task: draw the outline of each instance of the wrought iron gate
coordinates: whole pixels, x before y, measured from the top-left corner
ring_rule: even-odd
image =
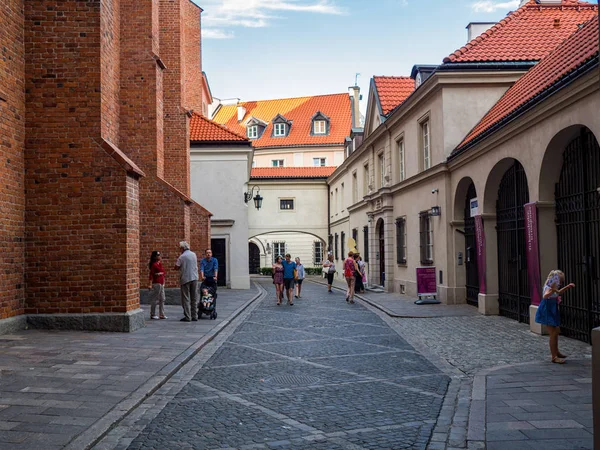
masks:
[[[501,180],[496,204],[497,222],[499,302],[500,315],[522,322],[529,323],[530,294],[528,281],[525,242],[525,235],[524,204],[528,203],[529,197],[526,175],[523,166],[516,160],[513,165],[508,169]]]
[[[563,334],[590,343],[592,328],[600,326],[600,289],[598,259],[600,255],[600,173],[600,148],[593,134],[587,129],[583,129],[580,136],[573,140],[565,149],[560,178],[555,191],[558,256],[558,267],[565,272],[567,281],[575,283],[576,288],[566,293],[561,304],[561,329]]]
[[[470,200],[476,197],[476,191],[475,186],[472,182],[468,188],[465,202],[464,217],[465,258],[466,280],[466,297],[467,303],[474,306],[478,306],[479,282],[476,249],[475,218],[471,216],[471,207]]]

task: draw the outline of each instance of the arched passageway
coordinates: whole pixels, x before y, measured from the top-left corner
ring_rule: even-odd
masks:
[[[253,242],[249,242],[249,274],[260,274],[261,262],[260,256],[261,258],[261,253],[259,248],[257,244]]]
[[[379,266],[379,281],[381,286],[385,286],[385,234],[384,223],[383,219],[379,219],[376,225],[377,234],[378,238]]]
[[[476,241],[475,218],[473,212],[473,202],[477,197],[476,189],[472,180],[468,187],[464,200],[464,225],[465,253],[464,260],[466,276],[466,299],[467,303],[474,306],[478,306],[478,298],[480,287],[479,281],[478,266],[476,252]]]

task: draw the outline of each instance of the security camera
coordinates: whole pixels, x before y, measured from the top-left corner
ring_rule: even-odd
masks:
[[[436,188],[434,189],[432,189],[431,193],[434,194],[439,192],[440,191]]]

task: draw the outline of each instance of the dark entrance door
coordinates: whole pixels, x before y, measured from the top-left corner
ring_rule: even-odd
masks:
[[[558,267],[565,272],[567,281],[575,283],[576,287],[564,296],[561,306],[561,330],[564,335],[587,342],[591,342],[591,329],[600,326],[600,294],[598,258],[600,254],[600,195],[598,191],[600,184],[600,149],[594,135],[587,129],[583,129],[581,135],[572,141],[565,150],[560,178],[555,190],[558,255]]]
[[[476,191],[474,183],[471,183],[467,191],[465,202],[464,216],[465,258],[466,280],[466,297],[467,303],[474,306],[478,306],[479,282],[478,269],[476,251],[475,218],[471,216],[471,207],[470,200],[476,197]]]
[[[250,242],[249,245],[249,274],[260,274],[260,251],[258,246],[254,243]]]
[[[380,274],[380,285],[383,286],[385,285],[385,249],[384,228],[384,224],[382,220],[380,220],[379,227],[379,240]]]
[[[499,301],[500,314],[520,322],[529,323],[530,294],[527,271],[525,240],[524,204],[529,202],[528,187],[525,171],[519,162],[515,161],[511,167],[505,173],[500,183],[496,207],[497,219]]]
[[[227,275],[226,244],[226,239],[217,238],[215,239],[211,239],[211,247],[213,254],[213,256],[217,258],[219,268],[218,273],[217,286],[226,286]]]

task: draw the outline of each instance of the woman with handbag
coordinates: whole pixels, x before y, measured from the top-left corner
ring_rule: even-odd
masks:
[[[353,256],[353,252],[351,250],[344,262],[344,274],[347,284],[347,293],[346,302],[353,304],[354,302],[355,281],[356,283],[355,273],[359,271],[358,266]]]
[[[332,294],[332,287],[334,276],[336,272],[336,270],[333,255],[329,252],[327,259],[323,264],[323,268],[327,270],[326,275],[327,275],[328,287],[328,292]]]

